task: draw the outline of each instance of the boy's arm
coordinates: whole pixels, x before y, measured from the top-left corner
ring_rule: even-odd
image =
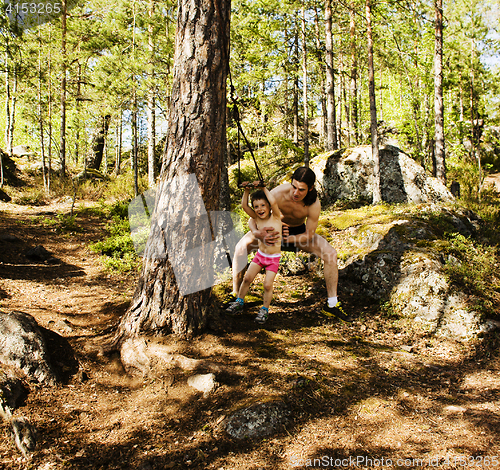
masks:
[[[274,216],[281,220],[281,212],[278,205],[277,201],[273,194],[266,188],[268,187],[264,187],[263,189],[270,204],[272,212]]]
[[[248,202],[249,200],[250,189],[249,187],[245,187],[241,203],[243,210],[252,218],[257,218],[257,216],[253,209],[250,206]]]

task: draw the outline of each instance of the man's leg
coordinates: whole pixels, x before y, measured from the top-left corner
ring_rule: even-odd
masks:
[[[251,232],[247,232],[236,245],[232,263],[233,294],[237,296],[243,279],[248,261],[248,253],[257,247],[258,245],[257,241]]]
[[[316,233],[308,244],[303,244],[299,245],[300,249],[307,252],[312,253],[324,260],[324,274],[326,287],[328,296],[328,300],[322,308],[322,313],[327,316],[336,317],[344,321],[349,322],[353,321],[353,318],[346,314],[337,299],[338,270],[337,259],[337,252],[324,238]]]
[[[296,244],[302,250],[315,255],[322,259],[324,263],[324,276],[328,297],[337,297],[338,274],[337,251],[321,236],[316,233],[308,244]]]

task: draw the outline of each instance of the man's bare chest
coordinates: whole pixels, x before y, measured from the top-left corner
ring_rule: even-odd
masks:
[[[294,219],[301,220],[305,219],[308,215],[308,207],[304,205],[300,205],[288,202],[282,202],[280,205],[280,209],[282,213],[284,219]]]

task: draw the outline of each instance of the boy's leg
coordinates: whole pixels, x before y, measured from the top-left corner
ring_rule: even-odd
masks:
[[[243,279],[247,262],[248,253],[257,247],[257,241],[251,232],[247,232],[236,245],[232,263],[233,294],[237,294],[239,292]]]
[[[273,271],[267,270],[266,269],[266,273],[264,281],[264,289],[263,306],[268,309],[272,300],[273,292],[274,279],[275,279],[277,273]]]
[[[245,274],[242,282],[238,292],[238,297],[242,299],[245,297],[248,292],[250,286],[253,281],[262,268],[261,266],[254,262],[251,262]]]

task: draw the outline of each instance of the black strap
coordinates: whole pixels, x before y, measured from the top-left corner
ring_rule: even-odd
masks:
[[[250,144],[244,133],[243,129],[241,125],[239,110],[237,102],[234,95],[235,89],[233,85],[231,72],[229,69],[230,87],[230,97],[234,107],[234,115],[237,126],[238,132],[237,146],[238,166],[238,187],[242,187],[241,175],[240,162],[242,155],[240,144],[240,136],[243,138],[250,153],[252,157],[256,171],[259,182],[263,185],[265,184],[263,176],[259,168]]]

